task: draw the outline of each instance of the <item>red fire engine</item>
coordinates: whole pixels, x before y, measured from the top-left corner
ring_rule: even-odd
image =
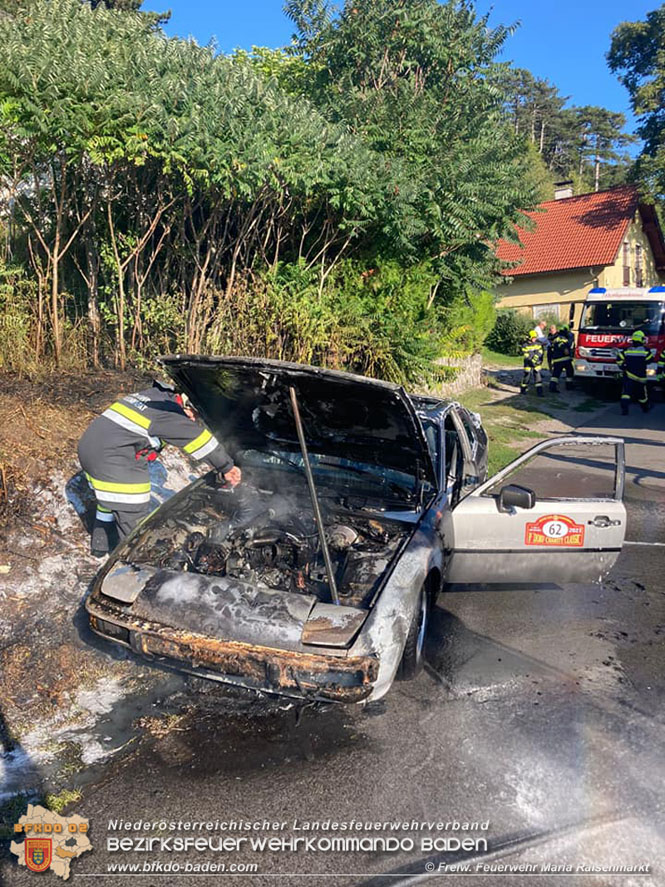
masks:
[[[636,330],[642,330],[646,336],[645,346],[653,351],[654,357],[647,370],[647,377],[655,377],[657,360],[665,346],[665,286],[655,286],[650,288],[595,288],[589,291],[584,306],[578,333],[574,363],[575,376],[580,379],[618,378],[621,374],[616,362],[617,351],[627,344]]]

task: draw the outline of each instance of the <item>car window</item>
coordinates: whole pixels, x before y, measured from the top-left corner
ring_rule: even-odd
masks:
[[[445,484],[452,506],[458,501],[462,487],[464,464],[463,450],[458,430],[450,413],[445,417],[444,430],[445,478]]]
[[[462,408],[459,412],[461,420],[469,441],[472,451],[476,440],[476,434],[474,426],[467,411]]]
[[[535,455],[488,489],[483,495],[496,496],[505,484],[515,484],[529,488],[535,492],[537,499],[561,499],[614,498],[616,471],[616,445],[608,443],[591,447],[587,445],[556,445]]]
[[[344,458],[310,453],[310,465],[319,485],[336,488],[342,485],[346,487],[356,488],[359,493],[363,491],[369,492],[371,488],[380,489],[383,496],[412,499],[416,497],[418,490],[418,482],[414,476],[399,471]],[[236,457],[243,467],[266,468],[303,473],[303,459],[301,453],[293,450],[273,450],[247,449],[237,452]]]
[[[427,419],[422,419],[422,423],[428,447],[435,470],[436,477],[440,479],[441,473],[441,452],[439,424]]]

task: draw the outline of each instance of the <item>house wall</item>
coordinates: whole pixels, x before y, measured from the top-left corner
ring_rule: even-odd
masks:
[[[665,277],[656,271],[654,257],[648,238],[642,229],[641,219],[638,212],[629,227],[624,241],[629,243],[630,286],[638,286],[636,278],[636,245],[640,245],[642,249],[643,263],[643,286],[651,286],[664,283]],[[599,286],[610,287],[620,287],[624,285],[624,268],[623,243],[613,265],[605,267],[599,277]]]
[[[499,308],[516,308],[534,317],[546,305],[559,306],[559,317],[567,323],[571,304],[574,305],[574,325],[578,326],[581,315],[582,306],[588,290],[595,286],[620,287],[624,285],[624,257],[622,244],[612,265],[550,273],[514,277],[512,281],[500,285],[496,292]],[[638,211],[631,223],[624,239],[629,245],[631,276],[631,285],[636,286],[635,266],[636,244],[642,246],[644,286],[651,286],[665,283],[665,276],[656,271],[653,253],[647,237],[642,228],[641,218]]]
[[[579,322],[582,306],[588,290],[597,284],[598,277],[604,269],[600,268],[577,270],[536,275],[518,276],[508,283],[500,285],[497,291],[499,308],[516,308],[533,316],[546,305],[558,306],[558,312],[561,320],[568,323],[570,307],[574,305],[574,321],[576,326]]]

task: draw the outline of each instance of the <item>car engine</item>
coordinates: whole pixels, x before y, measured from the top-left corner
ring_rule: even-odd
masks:
[[[169,532],[151,531],[144,543],[137,546],[134,561],[155,564],[163,569],[234,578],[250,584],[297,593],[315,594],[321,601],[330,601],[330,593],[320,541],[311,509],[300,497],[273,493],[245,483],[234,490],[212,490],[204,487],[184,511],[171,518],[163,529]],[[408,530],[398,523],[371,519],[366,515],[335,511],[326,513],[326,536],[340,597],[346,604],[362,607],[369,605],[387,568]]]

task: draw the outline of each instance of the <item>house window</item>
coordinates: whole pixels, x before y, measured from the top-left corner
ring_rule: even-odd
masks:
[[[623,245],[623,286],[627,287],[631,285],[630,249],[630,244],[626,241]]]
[[[635,282],[637,287],[644,287],[643,259],[643,250],[641,244],[636,244],[635,249]]]
[[[535,320],[549,320],[555,317],[560,318],[560,303],[544,303],[546,304],[534,305],[533,308],[533,316]]]

